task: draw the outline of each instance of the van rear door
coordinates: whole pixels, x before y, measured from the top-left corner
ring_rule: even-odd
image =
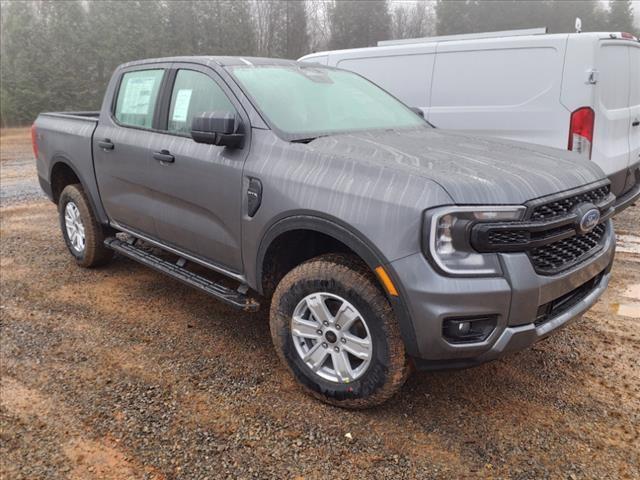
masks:
[[[615,39],[600,41],[596,55],[596,62],[598,73],[598,78],[595,90],[595,118],[591,159],[601,166],[612,182],[612,190],[614,194],[618,195],[624,192],[630,163],[631,148],[630,141],[632,124],[630,102],[632,85],[631,72],[631,57],[632,43]],[[638,82],[637,75],[634,80]]]
[[[636,168],[640,168],[640,44],[637,43],[629,46],[630,56],[630,69],[631,73],[630,78],[631,85],[630,100],[630,116],[631,120],[629,137],[630,149],[630,166]],[[636,182],[634,170],[630,170],[627,179],[627,184],[626,189],[631,188]]]

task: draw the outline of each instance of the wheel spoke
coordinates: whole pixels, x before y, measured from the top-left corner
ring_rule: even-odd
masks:
[[[318,339],[321,335],[317,333],[320,326],[315,322],[309,320],[305,320],[298,316],[294,316],[292,320],[292,333],[297,336],[305,338]]]
[[[363,376],[369,369],[373,355],[372,337],[367,323],[355,306],[343,297],[330,292],[316,291],[301,299],[290,316],[290,332],[296,352],[301,360],[313,371],[314,375],[328,381],[342,384],[352,382]],[[327,361],[330,355],[331,362]]]
[[[347,351],[356,357],[365,360],[370,357],[370,350],[371,345],[369,339],[365,338],[361,338],[349,333],[344,333],[342,337],[346,342],[342,344],[343,349]]]
[[[357,311],[349,304],[345,302],[340,308],[337,313],[335,317],[335,324],[341,328],[345,333],[350,328],[354,321],[358,319],[359,315]]]
[[[314,371],[316,371],[321,368],[325,361],[328,354],[328,350],[322,346],[322,342],[317,342],[308,352],[303,359]]]
[[[306,302],[314,318],[320,323],[326,322],[333,323],[333,317],[329,311],[321,295],[317,294],[312,296],[308,297]]]
[[[351,367],[350,361],[346,352],[343,350],[338,352],[333,351],[331,354],[332,358],[333,367],[338,377],[343,383],[349,381],[353,376],[353,371]]]

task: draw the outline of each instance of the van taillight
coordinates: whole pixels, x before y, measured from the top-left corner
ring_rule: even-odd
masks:
[[[568,150],[580,153],[587,153],[590,159],[593,138],[594,122],[594,111],[589,107],[583,107],[574,111],[571,115],[569,136],[568,143]]]
[[[35,124],[34,123],[31,127],[31,131],[32,147],[35,158],[38,159],[38,153],[39,153],[37,141],[37,133]]]

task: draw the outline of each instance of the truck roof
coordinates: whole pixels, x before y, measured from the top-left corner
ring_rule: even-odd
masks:
[[[141,65],[151,63],[169,63],[173,62],[180,63],[193,63],[211,66],[213,65],[219,67],[243,65],[305,65],[304,63],[293,60],[275,58],[234,56],[175,56],[173,57],[163,57],[137,60],[128,62],[121,65],[117,68],[124,68],[137,65]]]

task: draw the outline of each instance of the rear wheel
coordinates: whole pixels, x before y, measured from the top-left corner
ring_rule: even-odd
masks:
[[[368,269],[357,258],[346,255],[329,254],[315,258],[295,268],[284,277],[276,289],[271,303],[270,322],[272,338],[278,354],[294,376],[310,394],[327,403],[348,408],[367,408],[384,402],[400,388],[408,376],[409,367],[399,329],[391,306]]]
[[[103,243],[108,230],[98,222],[92,210],[86,195],[79,184],[66,186],[60,195],[58,207],[62,234],[69,251],[74,257],[78,265],[85,267],[95,267],[108,263],[113,256],[113,251],[105,247]]]

